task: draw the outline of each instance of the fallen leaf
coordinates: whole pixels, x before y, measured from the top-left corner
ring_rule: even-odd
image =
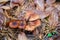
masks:
[[[44,9],[44,0],[35,0],[35,2],[40,8],[42,12]]]
[[[51,14],[48,20],[49,20],[50,27],[51,26],[56,26],[58,23],[58,13],[57,9],[54,9]]]
[[[51,5],[57,1],[55,0],[46,0],[46,4]]]
[[[20,34],[18,34],[18,40],[28,40],[28,39],[24,33]]]
[[[10,0],[0,0],[0,4],[2,2],[6,2]]]
[[[1,6],[0,8],[7,10],[11,8],[8,6]]]

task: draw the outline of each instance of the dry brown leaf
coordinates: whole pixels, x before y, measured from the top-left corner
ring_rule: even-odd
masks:
[[[48,6],[45,10],[46,12],[50,12],[55,8],[51,6],[49,8]]]
[[[56,0],[46,0],[46,3],[49,5],[53,5],[51,4],[55,3]]]
[[[8,40],[12,40],[9,36],[8,39]]]
[[[37,10],[35,11],[37,15],[38,14],[40,17],[40,19],[43,19],[49,16],[50,14],[51,13],[47,12]]]
[[[2,2],[6,2],[10,0],[0,0],[0,4]]]
[[[0,25],[4,23],[5,20],[6,22],[5,17],[1,12],[0,14]]]
[[[54,9],[51,14],[48,20],[49,20],[50,27],[51,26],[56,26],[58,23],[58,16],[57,12],[58,14],[57,9]]]
[[[43,38],[43,34],[40,33],[39,36],[40,40],[41,39]]]
[[[44,0],[35,0],[35,3],[39,6],[41,11],[44,11]]]
[[[1,6],[0,8],[7,10],[11,8],[8,6]]]
[[[28,40],[25,34],[23,32],[22,34],[18,34],[18,40]]]
[[[55,5],[54,5],[60,12],[60,3]]]

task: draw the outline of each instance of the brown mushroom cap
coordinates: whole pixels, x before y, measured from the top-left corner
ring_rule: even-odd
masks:
[[[20,21],[18,28],[20,29],[24,29],[26,26],[26,21]]]
[[[30,15],[34,13],[31,11],[26,11],[25,17],[23,17],[27,20],[30,16]]]
[[[41,26],[41,21],[39,20],[35,20],[37,21],[29,22],[28,26],[27,24],[25,30],[32,31],[39,26]]]
[[[29,21],[33,21],[39,19],[40,19],[39,15],[34,12],[30,10],[28,11],[26,11],[25,18],[26,20],[29,19]]]
[[[9,22],[9,27],[12,28],[17,28],[20,21],[14,20],[13,20]]]
[[[39,19],[40,19],[39,15],[35,14],[31,14],[29,21],[33,21]]]

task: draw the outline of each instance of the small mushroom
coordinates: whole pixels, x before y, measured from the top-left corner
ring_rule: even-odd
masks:
[[[18,28],[20,29],[24,29],[26,26],[26,22],[24,21],[20,21]]]
[[[33,12],[29,10],[28,12],[27,10],[24,18],[25,18],[27,21],[32,13],[33,15]]]
[[[39,15],[34,12],[35,11],[30,10],[28,11],[26,11],[25,18],[27,21],[29,18],[29,21],[33,21],[39,19],[40,19]]]
[[[35,27],[41,26],[41,20],[34,20],[36,21],[32,21],[28,23],[32,26],[37,26]]]
[[[31,14],[29,21],[33,21],[39,19],[40,19],[39,15],[37,14]]]
[[[28,25],[27,24],[25,30],[32,31],[36,28],[40,26],[41,26],[41,21],[39,20],[35,20],[37,21],[29,22]]]
[[[9,27],[12,28],[17,28],[20,21],[16,20],[13,20],[9,22]]]

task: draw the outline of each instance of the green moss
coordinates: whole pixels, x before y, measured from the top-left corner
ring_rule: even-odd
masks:
[[[52,37],[52,34],[50,33],[47,34],[48,37]]]

